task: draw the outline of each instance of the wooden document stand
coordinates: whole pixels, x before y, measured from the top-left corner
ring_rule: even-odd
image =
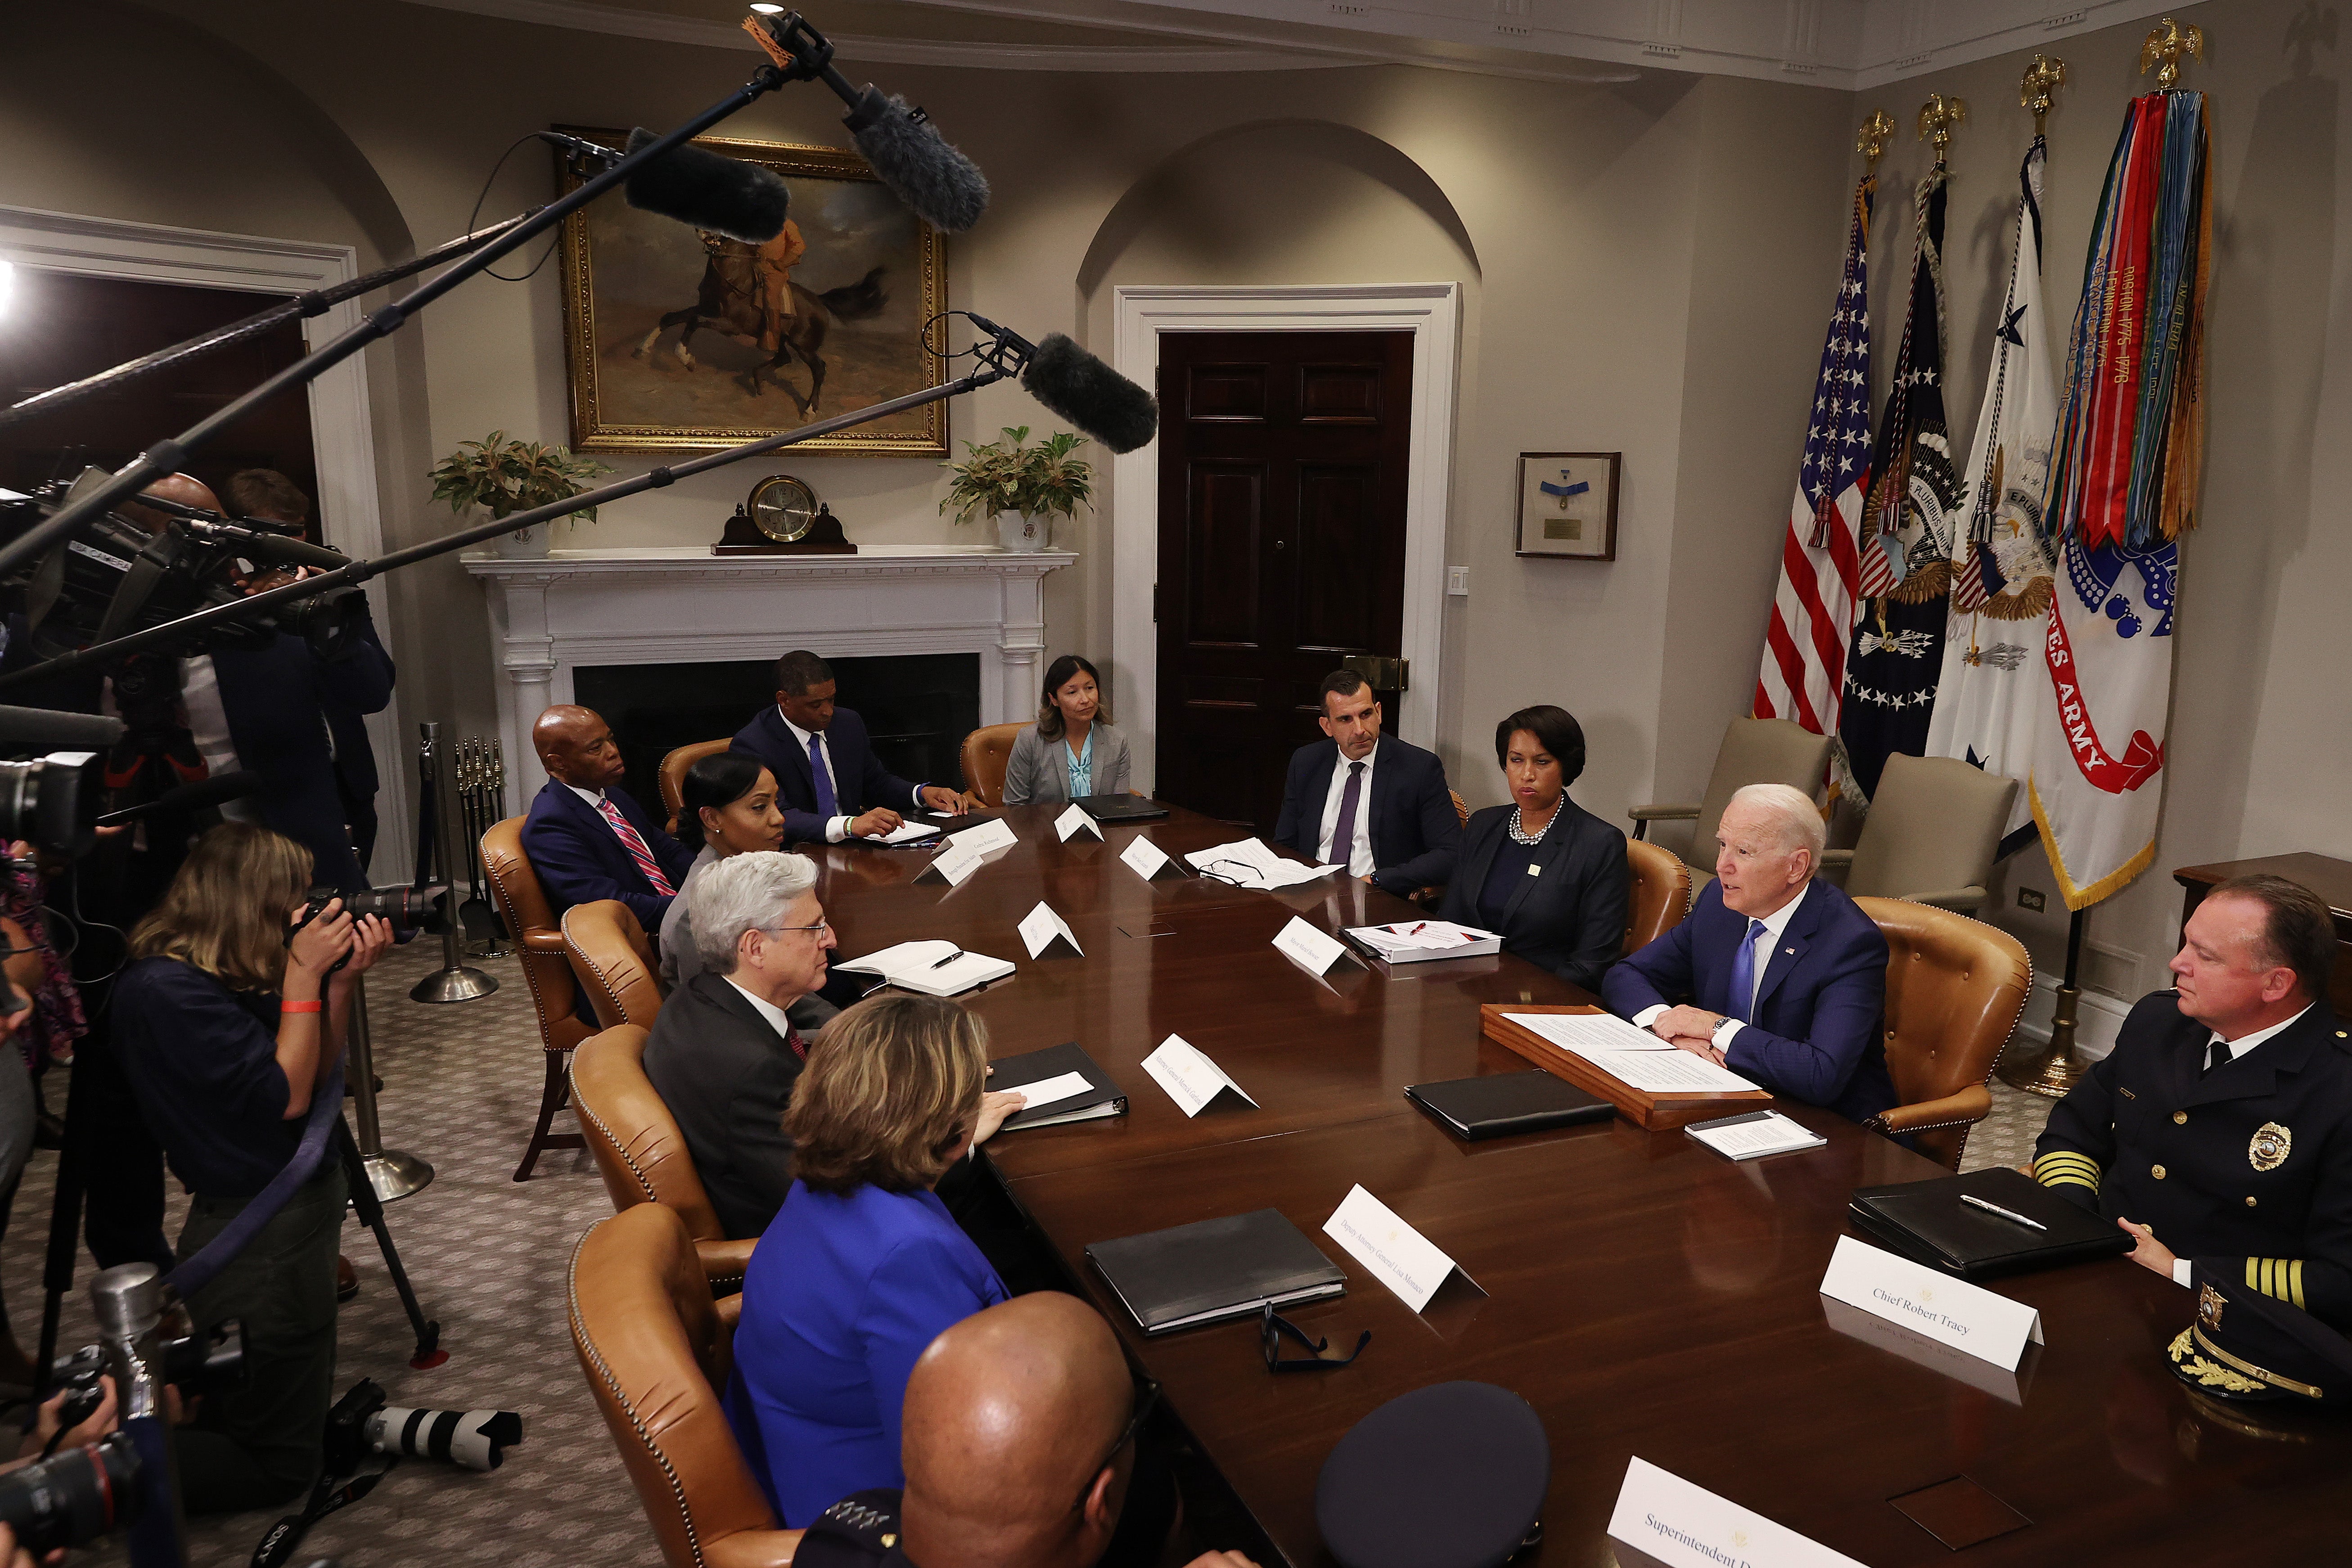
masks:
[[[1591,1005],[1484,1004],[1481,1007],[1482,1034],[1488,1038],[1589,1093],[1611,1101],[1628,1121],[1648,1131],[1671,1131],[1695,1121],[1769,1107],[1773,1098],[1762,1089],[1732,1093],[1654,1093],[1633,1088],[1504,1016],[1507,1014],[1596,1014],[1604,1010]]]

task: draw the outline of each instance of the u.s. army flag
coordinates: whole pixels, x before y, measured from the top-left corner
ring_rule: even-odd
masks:
[[[2042,205],[2046,144],[2037,136],[2023,163],[2012,269],[1995,331],[1987,382],[1952,548],[1950,619],[1924,754],[1964,760],[1990,773],[2025,780],[2034,731],[2052,722],[2051,688],[2041,662],[2042,626],[2052,603],[2053,569],[2042,511],[2057,417],[2042,288]],[[2022,847],[2034,837],[2030,795],[2021,787],[2004,832],[2003,854]]]

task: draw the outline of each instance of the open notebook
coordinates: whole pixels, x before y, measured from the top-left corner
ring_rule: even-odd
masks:
[[[866,956],[833,966],[840,972],[877,974],[895,987],[937,996],[951,996],[1013,973],[1013,962],[965,952],[947,941],[918,941],[898,943]]]

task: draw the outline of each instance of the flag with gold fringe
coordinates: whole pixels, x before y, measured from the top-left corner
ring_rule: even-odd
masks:
[[[2152,860],[2163,784],[2179,535],[2195,525],[2203,458],[2204,306],[2212,258],[2209,127],[2203,93],[2178,90],[2147,95],[2132,101],[2107,174],[2071,338],[2046,512],[2059,553],[2054,592],[2038,658],[2053,712],[2036,734],[2028,785],[2033,816],[2068,908],[2079,910],[2125,887]]]
[[[1872,479],[1859,541],[1859,589],[1871,602],[1854,623],[1839,731],[1852,784],[1868,800],[1891,753],[1920,754],[1927,738],[1942,662],[1953,529],[1962,494],[1946,424],[1941,376],[1946,357],[1942,252],[1948,174],[1940,163],[1919,183],[1915,194],[1915,257],[1906,322],[1872,463]]]
[[[1925,753],[1963,760],[1991,773],[2023,780],[2035,731],[2051,721],[2048,682],[2038,659],[2042,630],[2053,598],[2053,567],[2042,507],[2053,457],[2057,410],[2042,288],[2042,200],[2047,157],[2046,143],[2037,135],[2022,163],[2012,266],[1994,331],[1987,381],[1951,552],[1950,616]],[[2021,848],[2036,836],[2029,796],[2021,787],[2004,832],[2002,854]]]

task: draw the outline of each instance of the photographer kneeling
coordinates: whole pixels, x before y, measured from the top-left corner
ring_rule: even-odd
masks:
[[[226,1228],[294,1155],[316,1090],[341,1056],[353,983],[392,943],[391,927],[373,916],[355,922],[336,900],[288,938],[289,927],[306,914],[311,853],[276,831],[234,822],[212,829],[195,845],[160,903],[131,932],[131,961],[115,986],[113,1034],[142,1111],[175,1173],[194,1195],[177,1250],[184,1260]],[[246,1322],[249,1385],[209,1399],[178,1436],[180,1480],[189,1512],[226,1512],[286,1501],[310,1487],[321,1466],[324,1423],[333,1397],[338,1241],[347,1198],[342,1165],[331,1144],[317,1171],[188,1303],[199,1331],[231,1317]]]

